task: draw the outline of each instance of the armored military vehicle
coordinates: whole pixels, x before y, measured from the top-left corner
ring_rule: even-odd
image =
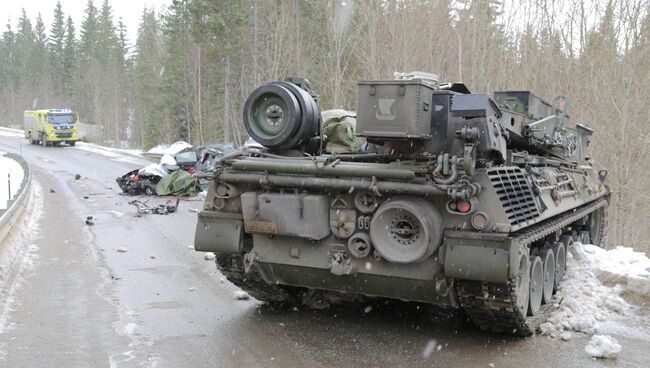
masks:
[[[605,170],[597,171],[585,151],[593,131],[585,125],[570,123],[568,97],[559,94],[550,103],[528,91],[500,91],[490,95],[471,92],[461,83],[440,83],[433,74],[410,73],[393,80],[363,80],[358,83],[356,134],[367,142],[358,152],[327,153],[328,136],[323,136],[318,105],[307,80],[294,78],[261,86],[246,101],[243,116],[246,130],[263,148],[244,148],[223,158],[217,166],[196,229],[195,250],[216,253],[217,266],[228,279],[258,299],[270,303],[298,303],[316,293],[389,298],[463,308],[480,329],[525,336],[533,334],[552,308],[554,295],[564,275],[568,249],[577,241],[605,245],[606,211],[610,195]]]

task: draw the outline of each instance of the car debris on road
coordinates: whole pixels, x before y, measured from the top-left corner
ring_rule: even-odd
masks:
[[[172,201],[168,201],[164,204],[160,204],[157,206],[150,206],[145,202],[138,200],[134,200],[127,203],[134,206],[137,208],[136,217],[140,217],[146,214],[151,214],[166,215],[177,211],[180,199],[177,196],[175,204],[171,204]]]

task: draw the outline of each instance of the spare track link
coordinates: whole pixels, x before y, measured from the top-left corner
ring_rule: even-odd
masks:
[[[517,295],[516,280],[512,279],[506,283],[498,283],[458,280],[456,284],[459,301],[474,323],[480,328],[484,330],[520,336],[531,336],[547,318],[554,309],[554,303],[544,304],[537,316],[523,316],[516,305]],[[512,242],[519,242],[519,247],[528,247],[534,242],[543,238],[567,226],[594,211],[608,204],[606,199],[601,199],[578,208],[571,212],[522,230],[513,234]]]
[[[290,304],[295,302],[295,297],[288,291],[277,285],[271,285],[266,283],[259,272],[255,263],[251,265],[249,272],[245,272],[243,261],[243,256],[222,254],[217,254],[215,261],[218,269],[226,278],[226,279],[258,300],[278,305]]]

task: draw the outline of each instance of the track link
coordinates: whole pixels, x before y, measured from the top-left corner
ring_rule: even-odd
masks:
[[[459,301],[474,323],[481,329],[496,332],[520,336],[531,336],[547,318],[554,309],[554,303],[544,304],[537,316],[523,316],[516,304],[518,292],[516,279],[512,279],[505,283],[495,283],[459,280],[456,284]],[[537,224],[513,234],[512,241],[519,244],[519,251],[527,253],[533,242],[540,240],[553,233],[564,228],[595,211],[607,206],[607,199],[604,198],[578,208],[567,214]],[[605,221],[601,221],[600,238],[605,239],[604,231]]]
[[[223,254],[216,254],[216,264],[219,271],[231,282],[258,300],[263,301],[276,306],[285,306],[297,304],[300,301],[298,293],[288,288],[277,285],[271,285],[266,283],[259,272],[255,263],[252,264],[250,269],[246,273],[244,267],[243,256]]]

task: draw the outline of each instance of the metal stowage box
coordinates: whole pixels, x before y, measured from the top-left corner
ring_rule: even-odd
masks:
[[[397,137],[427,139],[431,137],[431,123],[432,97],[435,86],[429,82],[419,79],[403,80],[359,81],[359,95],[357,115],[357,125],[356,132],[359,137],[378,138],[388,137],[393,139]]]

